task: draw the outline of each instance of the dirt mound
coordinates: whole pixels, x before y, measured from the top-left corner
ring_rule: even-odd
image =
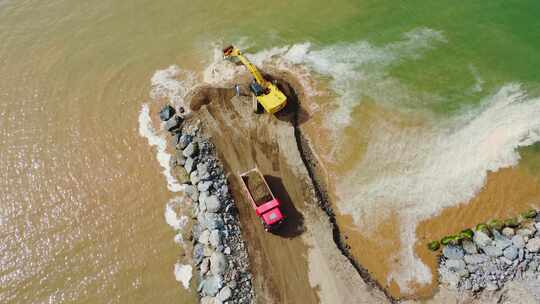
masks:
[[[257,171],[250,171],[245,175],[241,176],[250,193],[256,205],[259,206],[263,204],[272,200],[272,195],[268,191],[265,182]]]

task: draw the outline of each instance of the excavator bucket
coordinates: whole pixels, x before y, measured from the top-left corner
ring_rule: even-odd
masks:
[[[227,46],[227,47],[223,49],[223,52],[224,56],[228,56],[230,55],[234,48],[232,45],[231,45]]]

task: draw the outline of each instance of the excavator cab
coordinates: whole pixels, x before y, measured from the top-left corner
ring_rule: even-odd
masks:
[[[251,82],[249,88],[250,86],[250,91],[257,96],[261,96],[267,94],[268,90],[264,88],[256,82]]]

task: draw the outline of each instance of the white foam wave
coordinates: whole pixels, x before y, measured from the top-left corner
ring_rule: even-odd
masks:
[[[450,121],[445,127],[419,128],[404,129],[396,124],[382,119],[373,126],[370,142],[363,160],[352,170],[350,175],[341,178],[338,184],[338,192],[341,199],[338,207],[341,212],[352,214],[355,222],[365,231],[370,231],[370,227],[376,227],[382,216],[388,216],[391,210],[400,212],[401,239],[404,247],[400,255],[400,268],[395,271],[392,276],[403,290],[407,290],[408,283],[413,282],[428,283],[431,279],[430,271],[414,254],[413,248],[415,239],[416,224],[421,220],[434,216],[443,209],[469,200],[474,197],[483,186],[489,171],[494,172],[499,169],[516,165],[520,158],[517,148],[530,145],[540,140],[540,98],[528,98],[518,84],[510,84],[503,87],[494,95],[486,99],[481,109]]]
[[[182,284],[185,289],[189,289],[190,279],[191,281],[192,275],[192,266],[190,265],[183,265],[179,263],[176,263],[174,267],[174,271],[175,277],[177,281],[182,283]]]
[[[188,220],[187,216],[180,215],[174,210],[179,207],[182,203],[182,196],[178,196],[173,198],[167,203],[165,213],[165,217],[166,221],[174,230],[178,231],[182,229],[186,224]]]
[[[139,114],[139,134],[144,137],[147,138],[149,145],[156,147],[157,151],[156,156],[158,161],[162,168],[162,174],[166,177],[168,189],[173,192],[177,192],[181,191],[185,188],[172,176],[170,164],[171,155],[166,152],[167,142],[164,136],[160,136],[157,131],[153,128],[148,104],[144,103]]]
[[[172,65],[165,69],[156,71],[151,79],[151,88],[150,97],[155,100],[162,98],[166,98],[172,105],[179,106],[183,106],[187,110],[190,108],[185,104],[184,99],[187,94],[196,84],[196,74],[192,71],[182,69],[176,65]]]
[[[414,60],[419,58],[428,50],[432,49],[438,44],[447,42],[445,38],[441,32],[426,28],[418,28],[405,33],[401,40],[381,46],[377,46],[365,41],[360,41],[352,43],[343,43],[317,49],[308,42],[263,50],[254,54],[245,54],[257,66],[271,65],[280,69],[290,71],[297,76],[307,94],[312,96],[323,95],[312,86],[313,78],[310,73],[315,72],[330,79],[330,87],[338,97],[334,104],[336,109],[327,119],[326,124],[328,128],[337,131],[349,124],[352,111],[359,103],[362,95],[367,95],[377,99],[392,100],[399,96],[401,102],[409,94],[404,86],[386,75],[387,67],[403,60]],[[221,50],[215,49],[213,61],[204,72],[203,80],[211,84],[219,84],[228,83],[235,78],[246,73],[245,68],[233,65],[223,60]]]

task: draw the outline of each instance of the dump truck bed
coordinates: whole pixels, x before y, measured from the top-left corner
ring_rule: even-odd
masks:
[[[260,171],[255,169],[248,172],[244,173],[241,177],[249,192],[252,197],[254,202],[257,207],[261,206],[261,205],[274,199],[266,184]]]

